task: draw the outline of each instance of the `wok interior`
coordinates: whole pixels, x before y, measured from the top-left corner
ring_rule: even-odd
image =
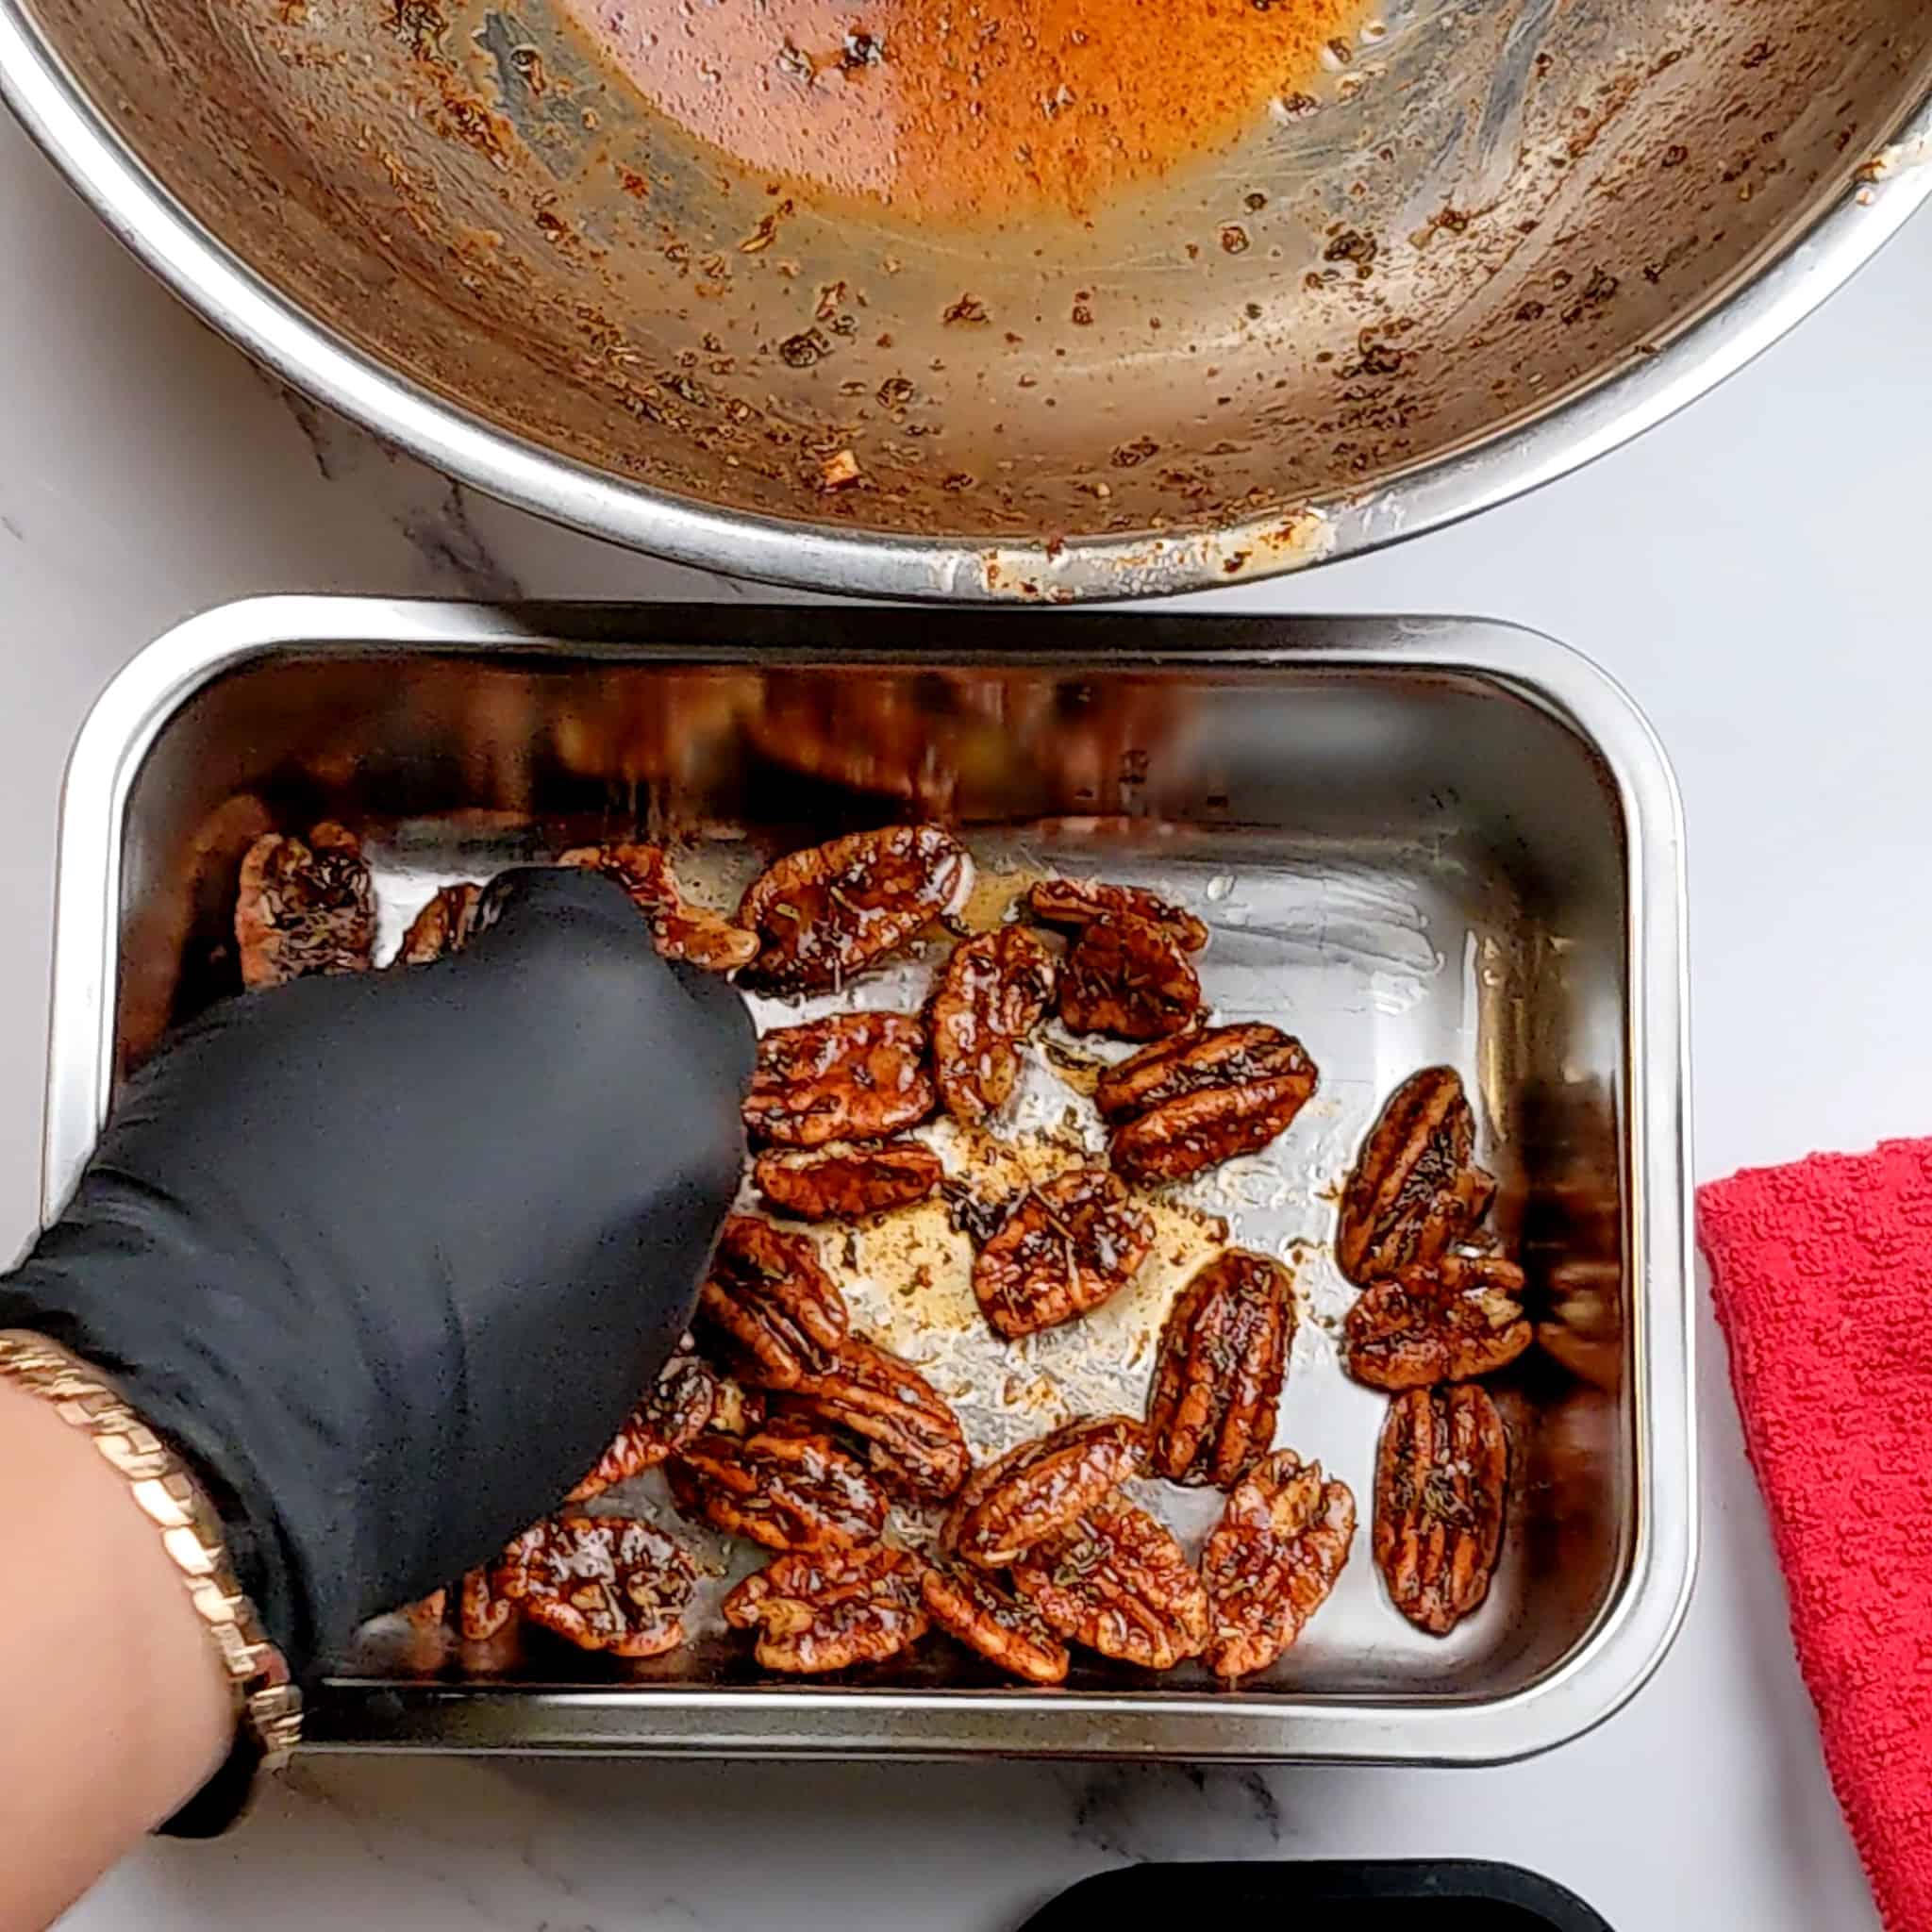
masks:
[[[876,201],[819,202],[733,168],[651,112],[544,0],[501,8],[482,0],[155,0],[125,9],[32,0],[46,39],[145,166],[270,286],[356,346],[488,424],[608,475],[696,503],[799,523],[988,547],[1246,525],[1364,491],[1536,414],[1669,341],[1843,185],[1932,81],[1932,14],[1913,0],[1807,0],[1713,7],[1686,0],[1399,0],[1365,21],[1305,98],[1290,99],[1236,146],[1095,211],[972,227],[905,219]]]

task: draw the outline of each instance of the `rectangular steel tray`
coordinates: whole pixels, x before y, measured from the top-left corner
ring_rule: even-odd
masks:
[[[258,829],[336,816],[365,834],[393,923],[440,878],[475,875],[576,841],[667,824],[787,841],[939,809],[986,851],[1163,884],[1210,919],[1203,981],[1224,1016],[1281,1018],[1309,1044],[1324,1080],[1272,1181],[1233,1178],[1236,1239],[1296,1257],[1305,1311],[1279,1437],[1352,1484],[1365,1521],[1337,1594],[1277,1670],[1235,1690],[1084,1666],[1061,1691],[1017,1690],[933,1644],[896,1676],[846,1685],[760,1682],[735,1643],[714,1637],[648,1667],[545,1655],[501,1679],[471,1679],[377,1626],[315,1700],[310,1736],[320,1747],[749,1754],[1036,1754],[1475,1762],[1518,1757],[1567,1740],[1610,1713],[1656,1668],[1689,1600],[1696,1545],[1688,1213],[1683,866],[1678,800],[1661,748],[1625,696],[1583,660],[1542,637],[1485,622],[800,608],[469,606],[292,596],[233,605],[185,624],[146,649],[102,696],[75,746],[63,808],[43,1194],[49,1216],[69,1193],[121,1078],[179,1021],[237,985],[227,933],[239,855]],[[1442,1060],[1463,1071],[1481,1120],[1481,1155],[1502,1180],[1496,1221],[1530,1269],[1541,1342],[1500,1386],[1516,1457],[1510,1528],[1490,1603],[1445,1642],[1412,1632],[1381,1597],[1365,1522],[1381,1400],[1339,1373],[1332,1330],[1350,1295],[1328,1254],[1335,1189],[1384,1094],[1409,1071]]]

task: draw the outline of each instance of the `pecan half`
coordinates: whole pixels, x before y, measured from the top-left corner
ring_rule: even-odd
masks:
[[[682,1353],[669,1361],[658,1381],[627,1417],[600,1459],[565,1497],[566,1504],[581,1503],[622,1482],[662,1463],[704,1431],[710,1423],[719,1390],[719,1375],[702,1357]]]
[[[922,1579],[924,1607],[935,1624],[1011,1674],[1037,1684],[1056,1684],[1065,1679],[1070,1662],[1066,1645],[1032,1606],[1008,1593],[983,1573],[964,1565],[945,1563],[927,1566]]]
[[[1378,1445],[1374,1527],[1374,1557],[1395,1607],[1413,1624],[1433,1635],[1446,1635],[1485,1599],[1499,1550],[1506,1505],[1508,1455],[1507,1430],[1493,1403],[1480,1386],[1462,1384],[1408,1391],[1392,1399]]]
[[[243,987],[252,990],[274,987],[308,974],[367,971],[372,963],[376,920],[372,875],[358,837],[337,823],[327,821],[313,827],[308,841],[269,833],[255,841],[242,859],[234,924]]]
[[[1024,1442],[974,1472],[959,1494],[942,1532],[941,1548],[985,1569],[1002,1569],[1032,1546],[1061,1532],[1138,1472],[1146,1451],[1143,1427],[1132,1418],[1119,1415],[1076,1419],[1041,1438]]]
[[[622,886],[649,923],[657,948],[665,958],[686,960],[708,970],[726,973],[748,965],[758,954],[760,940],[754,932],[683,898],[664,848],[650,843],[622,842],[573,848],[559,856],[558,865],[597,871]]]
[[[442,1588],[406,1607],[405,1613],[417,1627],[432,1629],[452,1624],[464,1642],[484,1642],[494,1637],[508,1624],[516,1606],[498,1591],[490,1570],[479,1568],[465,1574],[457,1589],[457,1601],[452,1605],[450,1590]]]
[[[759,987],[775,992],[835,989],[912,941],[929,924],[963,907],[973,883],[973,861],[957,839],[938,825],[922,824],[855,834],[782,858],[752,883],[740,906],[739,923],[758,934],[762,947],[747,976]]]
[[[440,888],[415,916],[406,933],[394,963],[404,965],[425,964],[462,949],[474,933],[482,888],[473,883],[460,883]]]
[[[944,1175],[940,1157],[919,1143],[908,1141],[848,1151],[760,1154],[754,1165],[753,1181],[763,1199],[774,1209],[804,1220],[854,1219],[914,1204],[930,1196]]]
[[[838,1140],[875,1140],[893,1135],[924,1120],[935,1108],[938,1093],[926,1064],[927,1039],[923,1024],[910,1015],[858,1011],[769,1031],[758,1041],[756,1066],[742,1113],[748,1132],[757,1140],[809,1149]]]
[[[912,1365],[874,1341],[855,1335],[846,1339],[827,1374],[808,1379],[777,1401],[781,1411],[808,1416],[865,1440],[874,1474],[891,1491],[917,1502],[942,1502],[954,1495],[967,1477],[972,1459],[963,1431],[952,1409]]]
[[[1233,1249],[1219,1254],[1195,1274],[1174,1303],[1164,1325],[1150,1393],[1148,1418],[1150,1472],[1179,1483],[1229,1489],[1270,1446],[1296,1323],[1291,1278],[1287,1268],[1267,1256]]]
[[[1010,1340],[1060,1324],[1099,1307],[1124,1288],[1141,1267],[1153,1243],[1153,1225],[1117,1177],[1104,1169],[1087,1168],[1065,1174],[1029,1189],[974,1258],[971,1283],[981,1309],[995,1331]]]
[[[720,1334],[727,1343],[731,1366],[742,1380],[771,1388],[794,1388],[806,1375],[826,1374],[847,1334],[850,1318],[839,1288],[818,1262],[816,1248],[808,1237],[790,1233],[754,1216],[734,1215],[724,1222],[709,1274],[700,1288],[697,1314],[701,1324]]]
[[[1263,1458],[1233,1491],[1203,1554],[1202,1574],[1212,1606],[1212,1626],[1205,1660],[1216,1675],[1230,1681],[1268,1667],[1289,1648],[1331,1591],[1348,1557],[1356,1525],[1355,1499],[1345,1484],[1324,1478],[1320,1462],[1304,1465],[1293,1452],[1283,1450]]]
[[[1318,1087],[1319,1074],[1299,1041],[1266,1024],[1243,1024],[1208,1030],[1146,1047],[1102,1074],[1093,1096],[1103,1116],[1115,1124],[1110,1148],[1114,1167],[1138,1182],[1171,1182],[1237,1157],[1257,1152],[1285,1131]]]
[[[1150,1670],[1165,1670],[1200,1653],[1209,1637],[1210,1612],[1208,1592],[1171,1531],[1149,1513],[1116,1498],[1098,1504],[1068,1530],[1030,1550],[1013,1565],[1015,1586],[1059,1634],[1105,1656]]]
[[[724,1616],[735,1627],[759,1629],[755,1657],[765,1669],[792,1674],[817,1674],[881,1660],[901,1652],[924,1635],[928,1625],[920,1589],[920,1564],[905,1551],[877,1544],[861,1548],[783,1556],[740,1583],[724,1600]]]
[[[848,1547],[875,1541],[885,1527],[886,1497],[861,1466],[821,1435],[767,1427],[742,1439],[713,1432],[697,1437],[667,1467],[668,1483],[678,1507],[685,1515],[778,1550],[813,1551]]]
[[[1525,1286],[1522,1269],[1500,1257],[1445,1255],[1435,1262],[1407,1267],[1365,1289],[1344,1318],[1344,1359],[1351,1375],[1367,1385],[1393,1391],[1471,1379],[1494,1372],[1517,1358],[1529,1346],[1533,1334],[1519,1299]]]
[[[1474,1121],[1457,1074],[1441,1066],[1413,1074],[1390,1097],[1364,1144],[1343,1191],[1336,1251],[1343,1274],[1359,1285],[1390,1275],[1405,1265],[1433,1261],[1469,1232],[1487,1210],[1494,1191],[1494,1178],[1474,1164]]]
[[[1208,943],[1208,928],[1199,918],[1144,888],[1072,878],[1053,878],[1037,882],[1029,891],[1028,905],[1033,916],[1043,923],[1079,931],[1103,919],[1126,917],[1164,928],[1185,951],[1198,951]]]
[[[1034,1030],[1053,995],[1057,976],[1054,956],[1039,936],[1021,925],[1008,925],[962,942],[950,956],[927,1011],[935,1068],[942,1101],[952,1116],[970,1124],[987,1120],[1008,1100],[1021,1072],[1020,1044]]]
[[[584,1648],[629,1657],[656,1657],[684,1641],[680,1616],[693,1591],[697,1574],[685,1551],[655,1525],[637,1519],[571,1515],[543,1520],[511,1542],[492,1571],[492,1584],[501,1597],[519,1606],[526,1619]]]
[[[1103,918],[1085,928],[1061,963],[1058,978],[1058,1014],[1064,1025],[1076,1033],[1103,1033],[1132,1041],[1149,1041],[1181,1032],[1194,1020],[1201,1004],[1201,985],[1180,944],[1167,928],[1131,918]]]

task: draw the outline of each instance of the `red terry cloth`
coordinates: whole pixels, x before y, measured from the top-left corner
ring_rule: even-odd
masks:
[[[1716,1311],[1728,1341],[1733,1386],[1788,1589],[1795,1648],[1819,1717],[1827,1768],[1887,1926],[1898,1932],[1932,1929],[1932,1140],[1888,1141],[1867,1156],[1817,1156],[1787,1167],[1747,1171],[1698,1191],[1699,1239],[1711,1266]]]

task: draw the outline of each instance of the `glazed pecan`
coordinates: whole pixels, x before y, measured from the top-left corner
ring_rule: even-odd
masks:
[[[340,824],[325,822],[313,827],[308,841],[269,833],[257,840],[242,859],[234,924],[243,987],[252,990],[273,987],[308,974],[366,971],[372,962],[376,923],[373,880],[358,840]]]
[[[1046,924],[1081,931],[1102,919],[1127,917],[1158,926],[1167,931],[1185,952],[1199,951],[1208,943],[1208,928],[1199,918],[1144,888],[1070,878],[1055,878],[1038,881],[1029,891],[1028,905],[1034,917]]]
[[[1344,1275],[1359,1285],[1390,1275],[1405,1265],[1433,1261],[1470,1231],[1487,1210],[1494,1191],[1494,1178],[1474,1164],[1474,1121],[1457,1074],[1441,1066],[1416,1074],[1391,1095],[1362,1148],[1343,1192],[1337,1241],[1337,1257]]]
[[[949,958],[927,1012],[935,1068],[942,1102],[953,1116],[969,1124],[982,1122],[998,1111],[1011,1094],[1020,1072],[1019,1044],[1033,1031],[1053,996],[1056,974],[1054,956],[1038,935],[1021,925],[1008,925],[961,943]]]
[[[739,924],[758,933],[762,947],[748,975],[759,988],[776,991],[804,991],[841,987],[859,973],[910,943],[929,924],[960,908],[971,892],[974,873],[971,858],[958,840],[938,825],[922,824],[852,835],[782,858],[753,882],[741,902]]]
[[[1201,1008],[1201,983],[1171,930],[1139,919],[1101,918],[1084,929],[1061,963],[1058,983],[1059,1018],[1070,1030],[1079,1033],[1103,1033],[1132,1041],[1148,1041],[1174,1035],[1189,1026]]]
[[[824,1673],[888,1658],[914,1643],[927,1629],[917,1559],[899,1549],[876,1543],[866,1547],[782,1556],[740,1583],[724,1601],[724,1617],[736,1628],[758,1628],[756,1657],[765,1669],[792,1674]]]
[[[1508,1454],[1507,1431],[1495,1406],[1480,1386],[1460,1384],[1412,1390],[1392,1399],[1378,1445],[1374,1520],[1374,1552],[1393,1603],[1413,1624],[1435,1635],[1445,1635],[1484,1601],[1499,1550],[1506,1507]]]
[[[655,1525],[638,1519],[569,1515],[541,1521],[510,1543],[491,1573],[498,1595],[520,1607],[525,1618],[585,1649],[608,1651],[618,1657],[647,1657],[670,1650],[684,1641],[680,1615],[691,1596],[697,1574],[685,1551]]]
[[[466,1573],[458,1587],[456,1603],[452,1605],[450,1590],[441,1589],[405,1607],[405,1613],[416,1626],[431,1630],[451,1624],[464,1641],[485,1642],[507,1626],[516,1607],[497,1591],[490,1571],[481,1568]]]
[[[983,1573],[962,1564],[941,1563],[926,1567],[922,1579],[924,1606],[934,1624],[1011,1674],[1037,1684],[1054,1684],[1065,1679],[1070,1659],[1064,1643],[1036,1608],[1007,1592]]]
[[[777,1401],[781,1411],[803,1414],[865,1440],[873,1471],[889,1491],[917,1502],[941,1503],[958,1492],[972,1465],[965,1436],[953,1410],[911,1364],[874,1341],[855,1335],[845,1340],[826,1374],[808,1378]]]
[[[1063,1531],[1139,1471],[1146,1449],[1142,1425],[1126,1415],[1074,1419],[1042,1437],[1024,1442],[973,1473],[958,1498],[942,1532],[941,1548],[985,1569],[1003,1569],[1032,1546]]]
[[[1228,1489],[1269,1449],[1296,1322],[1291,1274],[1279,1262],[1264,1255],[1230,1248],[1199,1269],[1177,1297],[1166,1320],[1149,1394],[1149,1471],[1174,1482]]]
[[[1212,1608],[1212,1625],[1205,1660],[1216,1675],[1230,1681],[1268,1667],[1290,1647],[1332,1590],[1347,1560],[1356,1526],[1354,1496],[1343,1483],[1324,1479],[1320,1462],[1306,1465],[1286,1449],[1268,1456],[1235,1488],[1203,1554],[1202,1573]]]
[[[974,1258],[971,1281],[979,1306],[995,1332],[1010,1340],[1063,1324],[1105,1303],[1125,1286],[1144,1261],[1153,1241],[1153,1223],[1134,1203],[1118,1178],[1102,1168],[1071,1171],[1029,1189]]]
[[[702,1324],[723,1336],[739,1379],[770,1388],[793,1388],[807,1375],[826,1373],[848,1331],[849,1316],[841,1291],[820,1264],[813,1241],[753,1216],[733,1215],[724,1224],[708,1274],[700,1290],[697,1314]]]
[[[415,916],[406,933],[394,963],[405,965],[424,964],[462,949],[474,933],[482,888],[473,883],[460,883],[440,888]]]
[[[713,1432],[699,1436],[667,1465],[668,1483],[679,1509],[687,1516],[781,1551],[820,1551],[871,1542],[881,1534],[886,1521],[887,1499],[863,1468],[823,1435],[767,1425],[742,1439]]]
[[[742,1114],[748,1131],[756,1140],[811,1149],[837,1140],[881,1140],[918,1124],[934,1111],[938,1093],[926,1064],[927,1040],[924,1025],[910,1015],[856,1011],[767,1032],[758,1041],[757,1061]]]
[[[759,953],[759,936],[716,912],[687,902],[679,889],[664,848],[651,843],[621,842],[568,849],[557,861],[561,866],[598,871],[622,886],[649,923],[658,950],[666,958],[686,960],[711,971],[727,972],[748,965]]]
[[[1199,1654],[1209,1637],[1210,1609],[1207,1591],[1171,1531],[1149,1513],[1114,1497],[1094,1506],[1069,1529],[1025,1553],[1012,1568],[1015,1586],[1059,1634],[1105,1656],[1150,1670],[1164,1670]]]
[[[565,1497],[566,1504],[581,1503],[620,1483],[660,1464],[708,1427],[719,1391],[719,1375],[702,1357],[680,1353],[668,1363],[658,1381],[627,1417],[599,1461]]]
[[[1519,1299],[1525,1284],[1522,1269],[1500,1257],[1448,1255],[1431,1263],[1411,1265],[1366,1287],[1347,1314],[1344,1326],[1345,1364],[1353,1377],[1370,1386],[1392,1391],[1476,1378],[1507,1365],[1527,1348],[1533,1336]]]
[[[774,1210],[809,1221],[850,1220],[910,1205],[926,1198],[938,1188],[944,1172],[938,1156],[920,1143],[906,1141],[853,1150],[794,1153],[766,1152],[758,1157],[753,1169],[753,1182],[767,1205]]]

